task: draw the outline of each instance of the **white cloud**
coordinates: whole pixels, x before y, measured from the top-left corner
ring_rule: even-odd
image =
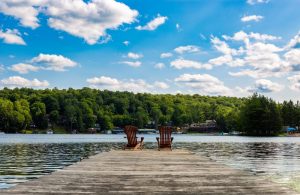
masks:
[[[199,52],[200,50],[200,48],[194,45],[187,45],[185,46],[180,46],[174,49],[175,52],[180,54],[187,53],[192,53]]]
[[[286,46],[285,49],[296,48],[300,48],[300,32],[299,30],[298,34],[293,37]]]
[[[226,35],[221,36],[227,41],[243,41],[244,46],[239,45],[239,49],[231,49],[227,42],[223,41],[218,38],[213,37],[212,40],[213,46],[219,51],[225,55],[214,58],[209,60],[208,63],[215,65],[221,65],[225,64],[231,67],[235,67],[250,66],[246,69],[236,72],[228,72],[232,76],[249,76],[255,78],[280,77],[288,73],[291,69],[289,64],[282,57],[281,52],[285,50],[273,44],[266,42],[277,40],[282,38],[266,34],[254,33],[253,32],[247,33],[240,31],[236,33],[231,37]]]
[[[161,82],[157,81],[154,83],[154,87],[161,89],[168,89],[169,87],[169,85],[164,82]]]
[[[12,29],[6,29],[8,30],[4,31],[0,29],[0,39],[3,39],[3,42],[9,44],[26,45],[26,44],[18,30],[16,29],[10,30]]]
[[[45,81],[40,81],[37,79],[29,80],[25,78],[18,76],[11,76],[11,77],[4,79],[3,78],[0,82],[0,86],[1,85],[5,87],[13,88],[18,87],[24,87],[33,88],[48,87],[49,85],[48,81],[44,80]]]
[[[157,69],[163,69],[165,66],[165,64],[163,63],[156,63],[154,67]]]
[[[122,3],[116,1],[98,0],[92,0],[88,2],[81,0],[72,1],[68,0],[63,1],[59,0],[55,0],[53,1],[48,1],[49,5],[45,8],[45,12],[49,17],[48,22],[49,26],[55,29],[64,31],[73,35],[79,37],[83,38],[88,44],[95,44],[100,38],[107,37],[106,31],[109,29],[117,29],[120,25],[125,24],[130,24],[135,22],[138,12],[129,8],[128,6]]]
[[[96,77],[87,79],[87,82],[93,85],[119,85],[119,81],[117,79],[109,77],[103,76],[99,77]]]
[[[271,0],[247,0],[247,3],[251,5],[259,4],[263,3],[267,3]]]
[[[276,77],[281,77],[287,73],[285,71],[281,72],[280,70],[276,69],[267,69],[261,68],[263,69],[245,69],[238,72],[229,72],[229,75],[237,77],[247,76],[258,79],[259,78]]]
[[[300,74],[299,74],[297,75],[296,75],[288,77],[288,79],[290,82],[291,83],[290,88],[291,89],[295,91],[300,91]]]
[[[249,16],[245,16],[241,18],[241,21],[244,22],[248,22],[253,21],[257,22],[263,19],[265,17],[258,15],[247,15]]]
[[[49,54],[45,54],[41,53],[36,57],[32,58],[30,62],[33,63],[41,64],[46,65],[43,69],[57,71],[65,71],[68,69],[66,68],[71,68],[77,66],[78,64],[70,59],[65,57],[61,55]]]
[[[265,93],[276,92],[280,91],[284,88],[283,85],[281,85],[277,83],[275,83],[269,80],[263,79],[261,79],[256,81],[254,87],[248,87],[247,90],[248,92],[252,92]]]
[[[139,61],[122,61],[119,63],[128,65],[130,66],[133,67],[140,67],[142,63]]]
[[[248,34],[249,38],[251,38],[262,41],[270,40],[270,41],[274,40],[278,40],[282,38],[281,37],[265,34],[255,33],[251,32]]]
[[[146,30],[151,31],[155,30],[161,25],[165,23],[168,18],[169,17],[163,16],[158,15],[158,16],[151,21],[149,22],[144,26],[137,26],[136,29],[139,30]]]
[[[288,64],[291,68],[292,71],[300,71],[300,49],[293,49],[284,54],[285,59]]]
[[[218,66],[225,64],[230,64],[228,63],[232,62],[232,56],[230,55],[225,55],[215,58],[209,60],[208,63],[213,65]]]
[[[131,43],[129,41],[125,41],[122,43],[126,46],[127,46]]]
[[[40,68],[41,67],[34,66],[30,64],[18,63],[19,64],[15,64],[11,66],[10,70],[17,72],[21,74],[26,74],[30,72],[31,71],[35,72],[39,70]]]
[[[180,58],[175,60],[170,63],[172,68],[173,66],[176,69],[190,68],[201,69],[210,69],[212,68],[211,65],[207,64],[203,64],[199,62],[191,60],[186,60],[182,58]]]
[[[6,15],[12,16],[16,19],[20,21],[21,25],[26,27],[30,27],[34,29],[38,27],[39,25],[39,21],[37,17],[39,13],[39,6],[43,5],[48,1],[44,0],[1,0],[0,3],[0,12],[1,12]]]
[[[130,24],[136,21],[136,17],[138,16],[138,12],[129,8],[128,6],[123,3],[112,0],[92,0],[88,1],[78,0],[50,0],[2,0],[0,3],[0,12],[14,17],[20,21],[22,25],[33,28],[37,28],[39,24],[38,14],[42,12],[47,16],[48,25],[52,28],[66,32],[70,34],[84,39],[88,44],[105,43],[110,40],[110,35],[108,35],[106,31],[115,29],[124,24]]]
[[[88,78],[87,81],[90,85],[90,87],[94,88],[105,89],[115,91],[129,91],[138,93],[145,92],[157,92],[157,90],[163,90],[169,88],[169,87],[166,83],[157,81],[152,84],[150,84],[143,80],[139,79],[130,79],[118,80],[118,79],[105,76],[102,76],[98,77]]]
[[[173,54],[169,52],[165,53],[161,53],[160,58],[168,58],[173,56]]]
[[[134,52],[129,52],[127,55],[128,58],[133,59],[139,59],[143,57],[143,55],[142,54],[132,53]]]
[[[242,41],[246,42],[245,43],[247,47],[250,43],[250,39],[253,39],[257,41],[270,41],[277,40],[281,39],[281,37],[265,34],[263,34],[251,32],[247,34],[247,33],[243,31],[238,31],[240,32],[236,32],[232,37],[225,35],[221,36],[226,40]]]
[[[173,80],[176,82],[192,89],[199,93],[199,92],[206,95],[227,95],[231,94],[231,90],[227,87],[223,85],[225,84],[217,78],[208,74],[183,74]]]
[[[237,53],[238,52],[234,49],[231,49],[228,44],[224,41],[222,41],[218,38],[216,37],[212,37],[211,40],[212,43],[214,48],[218,51],[226,55],[236,55]]]

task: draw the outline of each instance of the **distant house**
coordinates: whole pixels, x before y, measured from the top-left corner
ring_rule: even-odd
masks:
[[[97,132],[96,128],[88,128],[88,133],[93,134],[97,133]]]
[[[192,123],[189,127],[188,131],[190,132],[201,133],[214,133],[219,132],[218,127],[217,129],[217,124],[215,120],[207,120],[203,123]]]

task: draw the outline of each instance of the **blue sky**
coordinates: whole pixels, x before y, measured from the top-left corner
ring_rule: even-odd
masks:
[[[282,1],[278,0],[170,0],[150,1],[126,0],[122,1],[106,0],[67,0],[63,1],[57,0],[1,0],[0,8],[0,87],[65,88],[93,87],[93,88],[136,92],[197,94],[206,95],[247,96],[255,92],[261,93],[280,101],[286,99],[300,100],[300,43],[299,0]]]

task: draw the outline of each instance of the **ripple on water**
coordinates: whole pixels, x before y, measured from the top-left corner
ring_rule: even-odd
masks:
[[[187,149],[199,155],[203,155],[223,164],[239,169],[245,170],[257,175],[263,175],[270,178],[275,181],[280,183],[284,183],[295,189],[299,189],[300,177],[300,143],[272,142],[206,142],[174,142],[174,148],[183,149]],[[112,143],[106,142],[104,143],[77,143],[21,144],[0,144],[0,188],[8,188],[31,179],[34,179],[62,168],[89,156],[97,153],[114,149],[121,149],[124,143]],[[157,144],[153,142],[145,144],[145,148],[150,149],[156,149]]]

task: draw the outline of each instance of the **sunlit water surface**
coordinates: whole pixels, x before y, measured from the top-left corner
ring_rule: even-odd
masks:
[[[89,156],[101,152],[108,151],[114,149],[121,149],[125,142],[124,135],[23,135],[6,135],[0,135],[0,188],[8,188],[22,182],[36,178],[62,168]],[[276,137],[261,138],[255,137],[225,136],[178,135],[174,135],[174,148],[187,149],[197,154],[206,156],[216,161],[234,168],[245,170],[255,174],[265,176],[277,182],[283,183],[292,187],[300,191],[300,138]],[[144,136],[146,141],[145,148],[156,149],[155,137],[158,135],[138,135]]]

